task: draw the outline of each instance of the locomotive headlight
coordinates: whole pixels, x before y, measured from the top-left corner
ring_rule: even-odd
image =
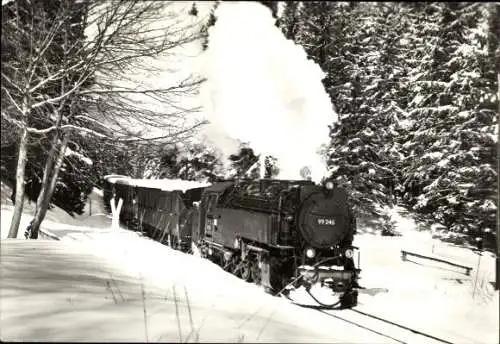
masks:
[[[325,184],[325,186],[328,190],[332,190],[334,187],[334,186],[333,182],[329,181]]]
[[[306,249],[306,256],[309,258],[314,258],[316,254],[316,253],[314,248],[310,248]]]
[[[354,254],[353,250],[349,249],[347,249],[344,254],[346,258],[352,258]]]

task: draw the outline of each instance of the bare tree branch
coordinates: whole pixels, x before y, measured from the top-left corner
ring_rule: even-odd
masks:
[[[2,86],[1,88],[7,96],[9,99],[12,105],[18,110],[20,114],[23,114],[23,110],[21,108],[13,98],[10,93],[10,92],[6,87]],[[2,111],[2,115],[4,115],[4,111]]]

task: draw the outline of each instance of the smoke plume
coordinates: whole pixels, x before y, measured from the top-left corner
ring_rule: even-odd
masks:
[[[205,130],[206,139],[225,156],[237,152],[240,142],[247,142],[256,154],[275,156],[278,161],[280,172],[278,179],[302,179],[301,172],[306,167],[310,170],[312,180],[320,181],[326,171],[326,165],[319,153],[321,149],[329,140],[329,126],[338,119],[321,81],[326,76],[318,65],[308,59],[304,49],[285,37],[275,25],[270,10],[261,4],[252,2],[222,2],[216,10],[217,23],[209,29],[208,47],[203,56],[203,68],[207,81],[202,88],[204,111],[204,115],[210,123]]]

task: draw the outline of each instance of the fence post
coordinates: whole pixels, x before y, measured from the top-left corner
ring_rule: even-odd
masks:
[[[479,274],[479,270],[481,257],[482,256],[481,251],[478,251],[478,262],[476,270],[476,276],[473,291],[473,298],[474,300],[476,290],[477,282]]]
[[[110,202],[111,203],[112,219],[112,229],[117,230],[119,229],[119,217],[123,203],[123,199],[121,198],[119,199],[117,207],[115,203],[115,198],[113,197]]]

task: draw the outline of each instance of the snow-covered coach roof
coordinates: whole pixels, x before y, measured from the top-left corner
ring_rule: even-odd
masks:
[[[134,179],[127,176],[119,175],[108,175],[103,178],[111,183],[115,183],[149,188],[160,189],[166,191],[180,191],[185,192],[186,190],[210,186],[211,184],[206,182],[190,181],[178,179]]]

